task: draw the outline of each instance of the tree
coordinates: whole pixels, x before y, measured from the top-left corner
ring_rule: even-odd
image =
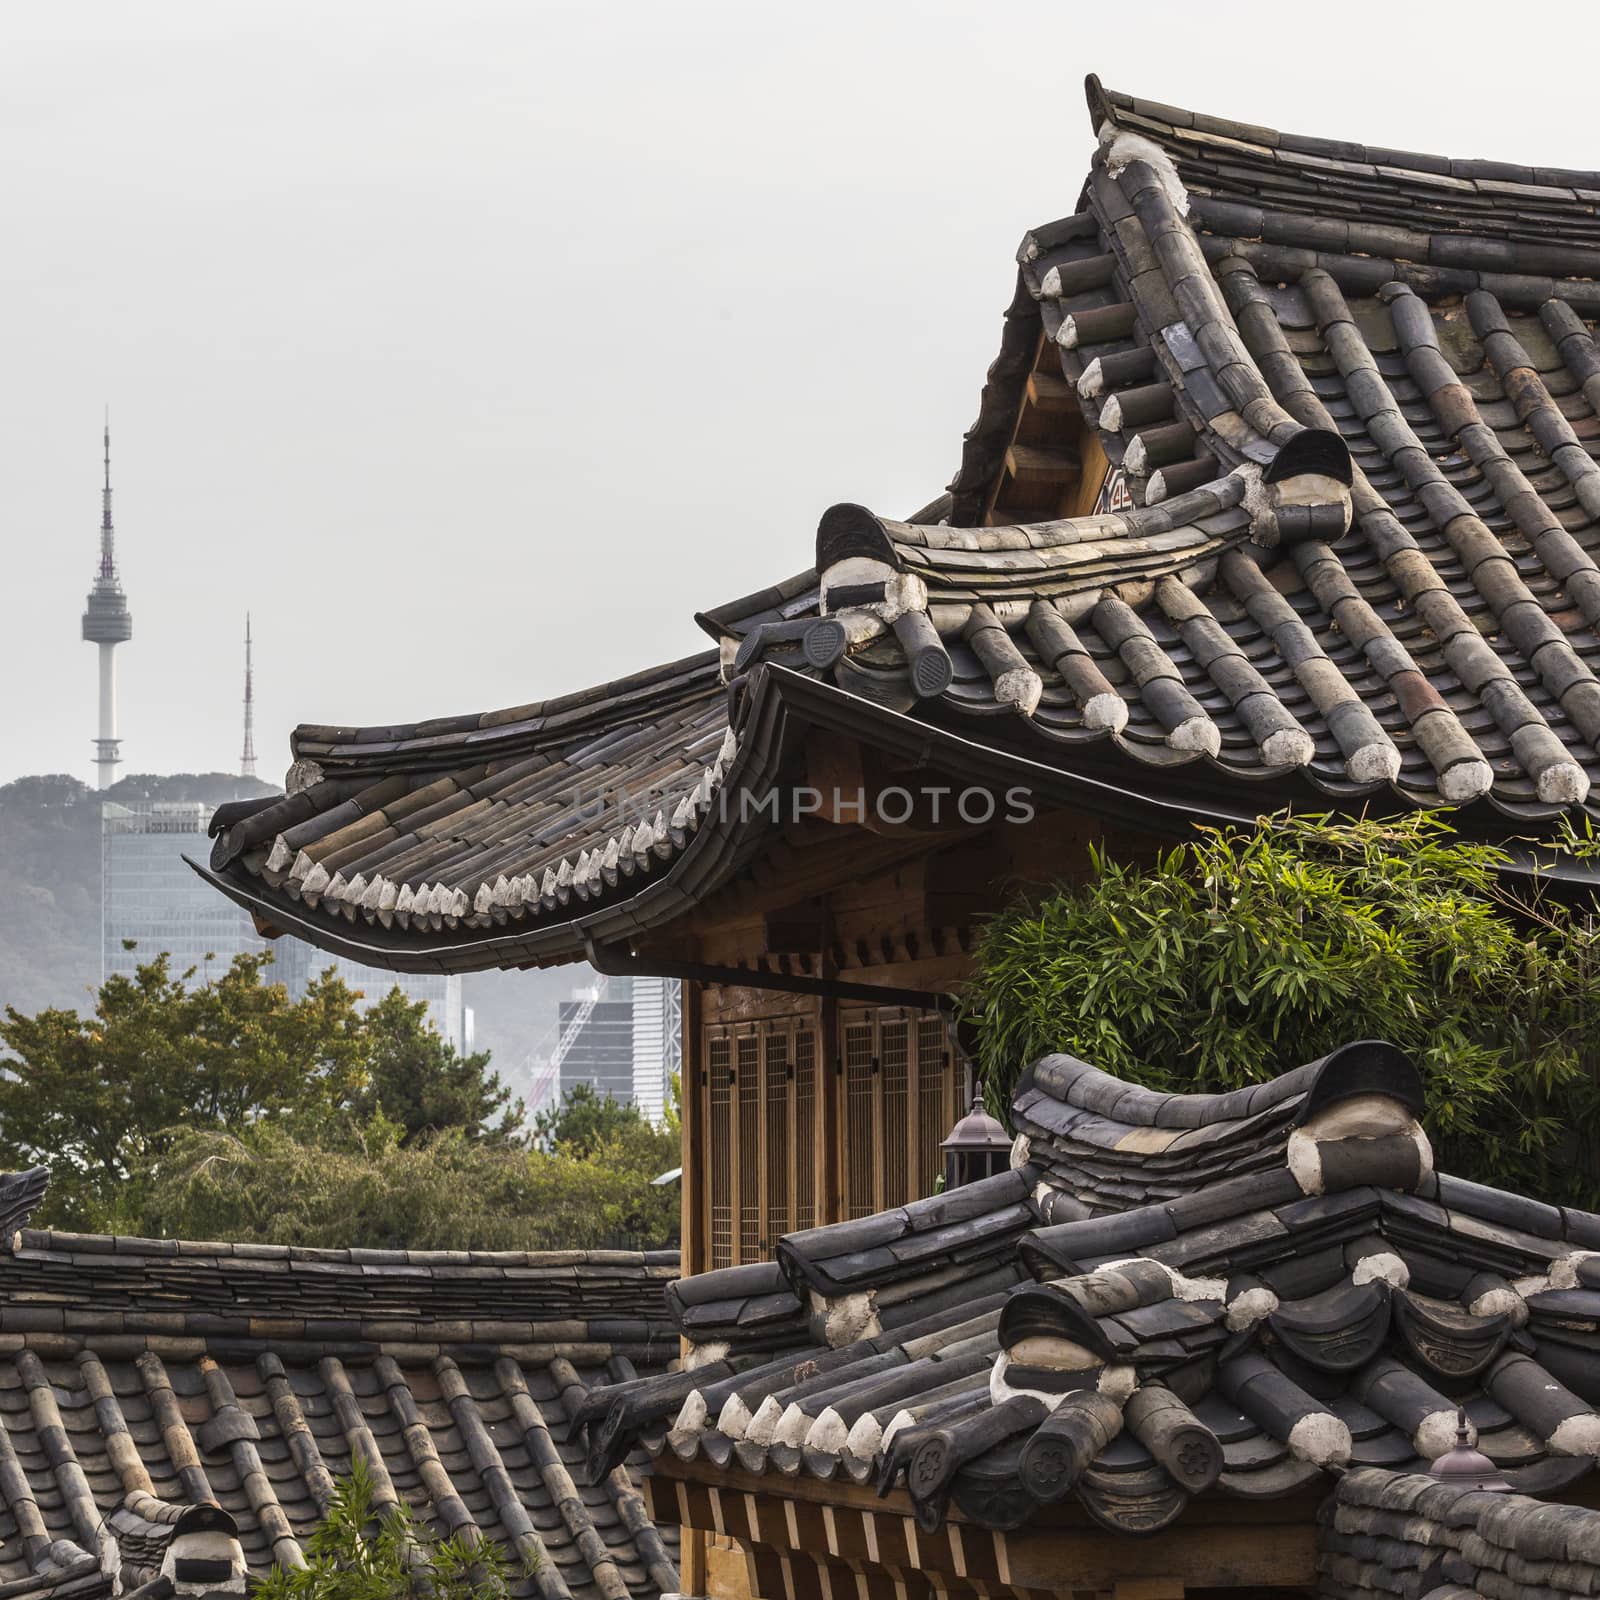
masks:
[[[590,1083],[578,1082],[565,1089],[558,1104],[541,1110],[533,1119],[533,1136],[540,1145],[578,1159],[590,1158],[604,1146],[619,1138],[626,1138],[649,1126],[637,1104],[620,1102],[610,1094],[600,1095]]]
[[[396,990],[363,1016],[354,994],[328,970],[296,1001],[268,978],[269,954],[243,954],[215,979],[193,986],[161,956],[103,984],[90,1016],[53,1008],[28,1017],[9,1007],[0,1026],[0,1159],[15,1165],[48,1164],[53,1180],[41,1220],[87,1229],[117,1230],[138,1214],[163,1158],[184,1129],[245,1136],[272,1124],[322,1147],[362,1148],[376,1138],[413,1141],[431,1130],[456,1129],[464,1141],[515,1138],[522,1112],[480,1055],[462,1058],[427,1025],[424,1005],[410,1004]]]
[[[1088,881],[1015,904],[985,925],[961,1012],[978,1039],[979,1066],[990,1108],[1003,1115],[1020,1069],[1043,1054],[1065,1050],[1128,1079],[1159,1089],[1222,1090],[1262,1080],[1358,1037],[1383,1037],[1415,1056],[1427,1087],[1429,1127],[1442,1169],[1569,1203],[1593,1205],[1600,1197],[1600,939],[1590,910],[1569,908],[1535,886],[1519,894],[1508,887],[1501,850],[1460,839],[1440,816],[1418,813],[1394,821],[1274,816],[1251,830],[1207,830],[1146,866],[1126,866],[1094,851]],[[1569,836],[1563,850],[1580,859],[1600,855],[1592,838]]]
[[[255,1119],[291,1115],[321,1122],[347,1103],[364,1080],[361,1020],[349,989],[329,975],[316,982],[301,1001],[291,1001],[282,985],[263,981],[270,956],[244,953],[219,978],[191,989],[163,955],[139,967],[133,977],[114,976],[101,987],[91,1016],[54,1008],[27,1018],[8,1006],[0,1031],[6,1074],[0,1081],[0,1158],[18,1166],[42,1161],[53,1169],[48,1213],[63,1223],[109,1225],[135,1201],[129,1187],[138,1171],[161,1154],[177,1124],[236,1129]]]
[[[427,1002],[410,1002],[396,987],[365,1014],[363,1028],[367,1050],[367,1087],[357,1098],[357,1110],[369,1114],[377,1109],[404,1129],[403,1144],[446,1129],[461,1129],[469,1139],[483,1137],[502,1142],[518,1138],[525,1122],[525,1107],[490,1069],[487,1052],[462,1056],[426,1022]]]

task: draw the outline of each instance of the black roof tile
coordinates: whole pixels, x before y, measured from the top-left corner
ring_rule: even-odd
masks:
[[[402,1501],[433,1531],[472,1528],[507,1547],[513,1572],[537,1565],[512,1591],[546,1600],[638,1600],[677,1589],[676,1528],[655,1528],[628,1468],[590,1479],[572,1410],[591,1385],[626,1381],[676,1355],[677,1336],[661,1311],[662,1284],[676,1276],[677,1254],[324,1251],[54,1234],[23,1227],[0,1255],[0,1541],[0,1593],[92,1597],[150,1582],[198,1516],[211,1515],[258,1577],[275,1560],[293,1562],[357,1449],[372,1461],[378,1502]],[[49,1299],[50,1316],[27,1315],[27,1301]],[[0,1178],[0,1200],[18,1190],[15,1178]]]
[[[869,1265],[847,1282],[816,1272],[836,1249],[905,1230],[909,1208],[792,1237],[779,1246],[780,1262],[820,1297],[817,1318],[775,1362],[708,1383],[704,1405],[683,1387],[623,1386],[597,1398],[617,1421],[602,1450],[673,1421],[674,1454],[718,1463],[728,1434],[738,1467],[895,1483],[926,1440],[937,1440],[941,1470],[905,1480],[920,1517],[935,1526],[950,1494],[966,1515],[997,1529],[1048,1520],[1060,1494],[1072,1491],[1092,1518],[1124,1533],[1166,1524],[1190,1497],[1155,1456],[1146,1413],[1175,1407],[1220,1452],[1218,1490],[1255,1499],[1296,1493],[1344,1469],[1409,1469],[1450,1446],[1461,1404],[1486,1453],[1531,1486],[1569,1487],[1600,1445],[1600,1276],[1571,1234],[1582,1216],[1432,1174],[1415,1068],[1399,1052],[1366,1043],[1229,1097],[1148,1095],[1068,1058],[1049,1058],[1024,1075],[1016,1095],[1019,1124],[1064,1131],[1029,1139],[1030,1166],[1014,1176],[1042,1215],[1054,1194],[1092,1195],[1101,1214],[1006,1236],[1006,1246],[1041,1282],[1017,1287],[974,1320],[952,1304],[904,1332],[873,1328],[875,1295],[907,1292],[901,1264]],[[1167,1157],[1182,1200],[1116,1205],[1091,1169],[1126,1151],[1130,1176],[1159,1156],[1138,1153],[1142,1141]],[[1202,1167],[1219,1142],[1268,1163],[1261,1178],[1191,1188],[1165,1134],[1206,1130],[1187,1160]],[[1419,1157],[1397,1183],[1340,1185],[1363,1164],[1340,1159],[1343,1147],[1402,1141]],[[1336,1109],[1353,1092],[1367,1097],[1361,1137],[1352,1137]],[[1012,1203],[1006,1184],[994,1179],[965,1198],[1002,1212]],[[808,1342],[825,1327],[838,1333],[841,1349]],[[1124,1416],[1123,1432],[1096,1421],[1107,1408]],[[743,1411],[713,1407],[743,1387]],[[1042,1477],[1035,1467],[1048,1443],[1054,1466]]]

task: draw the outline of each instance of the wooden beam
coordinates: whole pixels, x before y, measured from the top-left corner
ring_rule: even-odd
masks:
[[[815,816],[826,822],[888,837],[970,831],[974,825],[963,821],[956,804],[956,784],[931,782],[928,771],[889,766],[853,739],[818,730],[807,739],[806,785],[815,792]],[[997,796],[993,810],[999,810],[1002,802]]]
[[[1185,1584],[1181,1577],[1148,1577],[1121,1581],[1113,1585],[1111,1600],[1184,1600]]]
[[[823,906],[820,900],[814,898],[765,913],[763,917],[763,940],[765,952],[772,955],[787,954],[817,955],[824,948],[826,923]]]
[[[1316,1521],[1310,1511],[1295,1523],[1270,1522],[1222,1524],[1191,1507],[1177,1525],[1144,1539],[1097,1532],[1093,1534],[1019,1533],[998,1535],[1002,1583],[1024,1587],[1052,1587],[1064,1573],[1072,1573],[1075,1587],[1109,1588],[1122,1595],[1124,1586],[1151,1585],[1150,1600],[1181,1594],[1188,1588],[1310,1588],[1316,1584]],[[1257,1511],[1270,1516],[1272,1502],[1257,1505]],[[1204,1500],[1208,1513],[1214,1503]]]
[[[1021,488],[1065,486],[1077,473],[1080,465],[1078,451],[1063,444],[1054,447],[1014,444],[1006,451],[1005,466],[1011,482]]]
[[[769,1600],[755,1585],[745,1548],[731,1539],[709,1536],[706,1551],[705,1589],[686,1593],[702,1593],[714,1600],[756,1600],[757,1595]]]
[[[1118,1583],[1172,1583],[1178,1573],[1189,1588],[1306,1587],[1315,1584],[1317,1495],[1312,1494],[1259,1503],[1206,1495],[1191,1503],[1176,1524],[1155,1535],[1137,1539],[1104,1531],[1075,1505],[1052,1506],[1047,1527],[997,1534],[969,1522],[952,1508],[939,1530],[918,1529],[909,1498],[900,1488],[881,1500],[868,1488],[799,1476],[775,1486],[770,1476],[706,1469],[704,1463],[673,1463],[674,1476],[646,1478],[653,1516],[784,1550],[800,1550],[824,1559],[921,1570],[938,1585],[942,1578],[1017,1589],[1113,1589]]]
[[[1039,412],[1054,416],[1076,416],[1078,403],[1074,389],[1061,372],[1040,368],[1030,374],[1026,389],[1026,402]]]

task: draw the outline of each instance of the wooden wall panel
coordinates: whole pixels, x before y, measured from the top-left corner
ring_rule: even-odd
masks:
[[[695,1159],[709,1193],[707,1264],[722,1266],[769,1259],[783,1234],[842,1219],[863,1217],[931,1194],[942,1170],[940,1144],[964,1108],[964,1077],[954,1061],[943,1018],[901,1008],[819,1007],[811,1016],[790,1010],[764,1019],[753,1017],[745,1004],[725,1021],[708,1005],[698,1055],[705,1064],[705,1149]],[[817,1025],[823,1016],[834,1025],[831,1036]]]
[[[762,1199],[764,1210],[760,1244],[762,1255],[769,1254],[777,1239],[793,1229],[791,1198],[795,1187],[794,1156],[794,1075],[791,1054],[791,1030],[781,1022],[767,1025],[762,1068],[762,1089],[765,1141],[765,1181]]]
[[[793,1231],[800,1231],[817,1225],[816,1153],[818,1141],[818,1055],[816,1034],[811,1028],[798,1031],[794,1044],[794,1104],[793,1139],[795,1166]]]
[[[879,1066],[881,1143],[878,1158],[880,1211],[912,1197],[908,1189],[920,1178],[910,1161],[912,1146],[909,1127],[909,1022],[901,1017],[881,1020],[879,1028]]]
[[[740,1030],[735,1042],[737,1114],[734,1143],[736,1171],[733,1190],[737,1196],[739,1220],[739,1261],[762,1260],[762,1201],[764,1172],[762,1119],[761,1034],[754,1030]]]
[[[877,1144],[878,1059],[874,1024],[870,1013],[858,1013],[843,1025],[844,1102],[844,1158],[843,1189],[846,1201],[846,1216],[851,1219],[866,1217],[881,1209],[879,1164],[875,1159]]]
[[[813,1017],[791,1014],[760,1020],[741,1011],[738,1023],[708,1021],[702,1026],[701,1051],[708,1081],[705,1151],[697,1159],[710,1192],[710,1265],[723,1266],[769,1259],[779,1237],[816,1222],[817,1031]]]
[[[725,1032],[707,1037],[705,1053],[709,1115],[707,1121],[707,1154],[710,1171],[710,1237],[709,1266],[715,1268],[734,1264],[733,1206],[734,1202],[732,1088],[732,1039]]]

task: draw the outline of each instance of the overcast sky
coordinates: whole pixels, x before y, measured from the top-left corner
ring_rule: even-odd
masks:
[[[1080,81],[1092,69],[1113,87],[1273,126],[1402,147],[1600,168],[1595,7],[1540,4],[1523,26],[1503,3],[1332,7],[1124,4],[755,4],[219,3],[9,4],[0,7],[0,602],[0,781],[40,770],[91,774],[96,662],[78,627],[96,556],[101,406],[112,406],[118,548],[135,634],[119,651],[125,772],[233,768],[238,760],[243,613],[255,613],[260,771],[280,778],[295,721],[402,722],[544,698],[702,647],[691,613],[806,567],[819,512],[842,499],[905,515],[949,481],[1013,287],[1013,250],[1026,227],[1072,210],[1092,146]]]

